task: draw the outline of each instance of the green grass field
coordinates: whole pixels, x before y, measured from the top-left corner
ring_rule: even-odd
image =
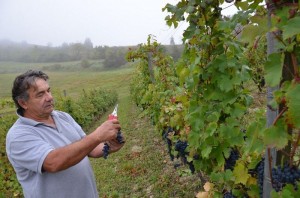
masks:
[[[166,146],[161,136],[161,132],[155,130],[149,119],[140,117],[140,111],[131,100],[129,90],[130,79],[133,69],[127,66],[121,69],[106,71],[85,71],[82,69],[77,71],[49,72],[46,71],[50,78],[50,84],[53,91],[61,91],[66,90],[67,95],[77,97],[82,91],[98,87],[115,90],[118,92],[119,98],[118,102],[119,106],[119,119],[121,123],[123,133],[126,139],[126,143],[120,151],[109,156],[106,160],[102,158],[98,159],[90,159],[94,169],[97,184],[100,197],[169,197],[194,197],[197,192],[202,186],[198,176],[190,174],[188,167],[180,166],[177,171],[174,168],[174,162],[171,161],[168,155]],[[14,78],[21,72],[1,73],[0,69],[0,98],[10,98],[11,86]],[[113,106],[111,110],[86,131],[91,132],[105,120],[107,120],[107,115],[113,110]]]

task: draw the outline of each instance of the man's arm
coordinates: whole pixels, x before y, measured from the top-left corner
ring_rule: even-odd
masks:
[[[103,142],[111,140],[116,138],[117,133],[120,128],[119,122],[116,120],[111,120],[105,122],[100,126],[92,133],[86,136],[82,139],[69,145],[56,149],[50,152],[45,159],[43,163],[43,171],[50,172],[57,172],[68,168],[78,163],[92,151],[96,148],[100,148],[102,152],[101,145],[103,148]],[[98,153],[100,157],[101,153]]]

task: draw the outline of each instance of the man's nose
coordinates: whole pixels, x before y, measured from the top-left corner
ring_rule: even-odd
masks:
[[[53,97],[51,93],[49,93],[51,92],[47,93],[46,98],[47,101],[49,101],[53,99]]]

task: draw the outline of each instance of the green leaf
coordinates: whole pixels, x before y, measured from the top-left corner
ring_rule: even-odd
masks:
[[[234,108],[231,114],[231,115],[236,117],[240,117],[245,114],[246,108],[245,106],[239,103],[235,103],[234,106]]]
[[[300,84],[296,84],[295,86],[291,86],[286,95],[287,99],[287,104],[288,108],[287,117],[288,122],[298,128],[300,128],[300,121],[299,123],[300,117]]]
[[[284,148],[288,143],[288,135],[287,131],[285,127],[285,123],[284,123],[283,119],[279,119],[276,124],[274,127],[274,125],[270,127],[265,130],[263,139],[266,146],[271,146],[280,149]]]
[[[179,74],[180,80],[182,82],[184,82],[186,77],[189,75],[189,70],[186,68],[182,68],[182,69]]]
[[[264,123],[261,119],[260,121],[256,121],[251,123],[247,129],[246,132],[246,137],[247,137],[245,141],[245,152],[248,153],[259,153],[264,150],[263,144],[261,136],[262,130],[265,125],[265,121]]]
[[[220,116],[218,112],[213,112],[207,116],[207,121],[210,122],[215,122],[219,120],[219,116]]]
[[[194,6],[189,6],[191,5],[187,6],[186,12],[188,13],[192,13],[195,9]]]
[[[243,29],[241,36],[241,41],[245,43],[249,43],[252,44],[255,40],[257,36],[261,36],[262,32],[260,27],[256,25],[248,24],[250,25],[246,25]]]
[[[243,10],[247,10],[249,5],[248,6],[248,2],[247,1],[241,2],[243,1],[237,1],[236,4],[237,8],[241,8]]]
[[[265,74],[266,83],[270,86],[273,87],[279,84],[282,75],[283,61],[284,57],[282,53],[273,53],[268,56],[268,59],[265,65],[266,76]]]
[[[202,157],[204,158],[208,158],[210,153],[211,153],[212,147],[210,146],[206,146],[201,152]]]
[[[282,27],[283,33],[282,32],[283,38],[284,40],[288,38],[292,37],[298,34],[300,34],[300,16],[297,16],[293,18],[288,21],[286,25]]]
[[[224,178],[225,182],[232,181],[233,181],[233,174],[231,170],[226,170],[225,175],[224,173]]]
[[[250,18],[251,24],[245,26],[243,29],[241,36],[241,40],[244,42],[252,44],[256,39],[256,37],[260,37],[265,35],[268,31],[268,29],[267,20],[265,16],[255,15],[251,17]]]
[[[226,92],[230,91],[233,87],[233,85],[229,77],[225,75],[223,75],[222,77],[221,75],[219,82],[219,86],[221,90]]]

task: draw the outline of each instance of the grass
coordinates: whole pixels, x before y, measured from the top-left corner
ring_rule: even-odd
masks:
[[[129,92],[129,87],[130,79],[133,69],[128,67],[117,70],[97,72],[87,71],[65,72],[46,72],[50,77],[50,86],[56,91],[66,90],[68,95],[76,97],[80,94],[83,89],[87,90],[98,87],[116,90],[119,95],[119,110],[118,114],[122,127],[122,131],[126,139],[124,147],[118,152],[108,156],[108,159],[91,159],[91,163],[94,170],[98,190],[101,198],[106,197],[128,197],[132,198],[137,197],[194,197],[202,186],[197,175],[191,175],[186,166],[181,166],[176,170],[168,155],[166,146],[159,132],[155,130],[149,119],[140,117],[140,111],[131,100]],[[4,74],[0,72],[0,98],[10,97],[11,85],[18,72]],[[108,113],[97,121],[94,126],[87,130],[87,133],[91,132],[104,121],[113,109],[113,106]]]
[[[66,90],[67,94],[72,96],[76,96],[81,93],[82,90],[86,90],[95,88],[114,89],[119,88],[121,83],[128,87],[127,82],[130,80],[132,69],[127,67],[128,68],[123,68],[119,70],[114,70],[98,72],[94,72],[82,70],[69,72],[46,72],[50,78],[50,85],[54,91],[61,91]],[[13,73],[0,74],[0,97],[5,98],[10,98],[11,94],[11,90],[14,78],[21,73],[17,72]],[[121,92],[120,94],[125,94]]]

